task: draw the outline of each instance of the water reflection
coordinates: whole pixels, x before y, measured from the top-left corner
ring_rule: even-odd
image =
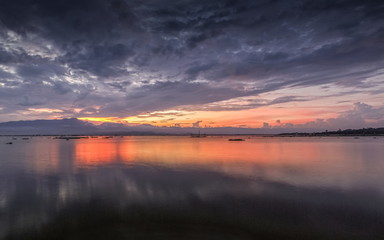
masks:
[[[257,238],[270,239],[282,238],[291,239],[355,239],[379,239],[383,234],[382,225],[384,221],[383,191],[384,167],[382,159],[384,139],[320,138],[251,138],[244,142],[230,142],[225,138],[216,137],[200,139],[181,137],[132,137],[105,139],[101,138],[80,139],[68,141],[43,137],[36,137],[27,141],[19,141],[11,145],[0,144],[1,158],[0,167],[0,236],[16,239],[53,239],[105,238],[112,234],[116,239],[133,238],[170,239],[174,238],[197,239],[253,239]]]
[[[228,142],[226,138],[215,138],[193,139],[182,137],[127,137],[123,139],[119,138],[111,140],[100,139],[90,140],[80,140],[73,144],[74,158],[76,168],[93,167],[100,165],[115,164],[119,163],[128,165],[135,164],[144,164],[166,166],[173,168],[200,168],[218,171],[233,175],[268,178],[300,185],[334,186],[346,188],[357,185],[383,188],[374,183],[384,180],[384,176],[380,170],[384,169],[384,163],[379,160],[382,152],[382,141],[375,141],[371,139],[364,139],[358,142],[353,139],[312,139],[252,138],[245,142]]]
[[[89,166],[101,165],[119,162],[123,153],[120,142],[110,141],[98,141],[80,141],[74,145],[74,154],[75,154],[74,158],[76,162],[76,167]]]

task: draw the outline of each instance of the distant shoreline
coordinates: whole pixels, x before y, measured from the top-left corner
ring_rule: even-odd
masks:
[[[57,139],[78,139],[93,138],[91,137],[98,138],[110,138],[129,137],[134,136],[151,137],[189,137],[194,138],[189,134],[150,134],[146,135],[134,134],[114,135],[104,134],[99,134],[95,135],[91,134],[69,134],[65,135],[61,134],[23,134],[11,135],[7,134],[3,135],[0,134],[0,137],[51,137]],[[384,134],[329,134],[307,133],[283,133],[281,134],[206,134],[206,137],[227,137],[232,136],[253,137],[313,137],[384,137]]]

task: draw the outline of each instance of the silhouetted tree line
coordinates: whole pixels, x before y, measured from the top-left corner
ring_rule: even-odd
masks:
[[[363,128],[361,129],[350,129],[342,130],[340,129],[336,131],[329,131],[327,130],[323,132],[307,133],[302,133],[298,132],[294,133],[283,133],[278,135],[285,135],[306,136],[352,136],[350,135],[357,136],[373,136],[384,135],[384,128]]]
[[[334,131],[323,132],[320,134],[326,134],[335,135],[333,134],[342,135],[384,135],[384,128],[364,128],[362,129],[350,129]]]

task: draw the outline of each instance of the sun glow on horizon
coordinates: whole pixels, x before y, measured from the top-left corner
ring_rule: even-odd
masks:
[[[248,109],[236,111],[199,111],[169,110],[148,112],[124,118],[114,117],[80,117],[78,119],[94,123],[98,125],[104,123],[117,123],[134,126],[146,124],[161,127],[198,127],[202,128],[219,127],[264,128],[267,127],[281,127],[289,125],[298,125],[316,121],[319,119],[325,119],[337,117],[337,113],[340,107],[335,107],[335,111],[330,112],[320,108],[302,108],[274,107],[268,106],[254,109]]]
[[[116,117],[80,117],[77,119],[84,121],[92,122],[93,123],[97,125],[104,123],[126,123],[123,119]]]

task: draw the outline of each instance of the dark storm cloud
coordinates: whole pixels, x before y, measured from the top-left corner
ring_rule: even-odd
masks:
[[[35,56],[31,56],[26,52],[22,49],[19,48],[15,49],[5,49],[0,42],[0,64],[13,64],[22,63],[30,61],[39,61],[41,57]]]
[[[0,70],[0,80],[4,80],[10,78],[14,77],[13,76],[13,75],[9,73],[2,70]]]
[[[384,8],[382,1],[333,0],[315,1],[306,0],[290,1],[242,1],[220,0],[216,1],[190,0],[175,1],[155,0],[146,1],[102,0],[57,0],[2,0],[0,10],[0,73],[1,88],[8,87],[17,94],[27,96],[28,83],[46,84],[39,92],[44,100],[52,94],[69,95],[62,101],[67,102],[97,103],[97,96],[101,98],[105,92],[126,94],[116,94],[115,100],[108,101],[106,113],[113,114],[112,110],[124,115],[153,110],[159,110],[187,104],[203,104],[238,97],[257,94],[295,86],[310,86],[330,83],[349,87],[364,88],[366,78],[371,76],[384,65],[384,19],[382,15]],[[2,103],[11,106],[5,95],[1,95]]]
[[[21,64],[20,64],[16,67],[16,71],[19,76],[28,81],[28,80],[34,82],[38,81],[38,79],[41,80],[49,80],[49,77],[60,75],[64,75],[66,74],[66,70],[65,68],[55,64],[52,64],[48,62],[40,62],[36,64],[29,63]]]
[[[21,102],[17,105],[29,107],[41,105],[44,103],[40,100],[36,99],[32,99],[28,96],[23,96],[23,100],[22,98]]]
[[[5,27],[16,32],[22,36],[27,37],[31,34],[36,34],[54,44],[64,53],[57,59],[76,68],[85,69],[103,76],[113,73],[112,69],[108,69],[113,65],[118,64],[133,53],[131,46],[127,47],[126,38],[123,39],[122,32],[133,28],[134,17],[129,11],[129,7],[122,1],[95,1],[87,0],[79,2],[77,1],[36,1],[22,0],[20,1],[5,1],[0,11],[1,21]]]
[[[167,109],[175,106],[191,104],[204,104],[202,103],[217,101],[244,95],[244,93],[230,88],[213,88],[205,84],[199,83],[177,82],[160,82],[156,84],[144,86],[135,90],[135,92],[129,95],[122,101],[112,104],[101,109],[100,111],[105,114],[115,114],[114,116],[124,117],[127,111],[134,114],[138,114],[142,112],[153,111],[160,109]]]

